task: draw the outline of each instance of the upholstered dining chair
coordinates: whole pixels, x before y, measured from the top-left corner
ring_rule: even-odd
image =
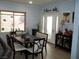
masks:
[[[15,37],[6,35],[7,39],[7,42],[9,46],[10,46],[13,51],[13,59],[15,59],[15,53],[18,52],[22,52],[26,50],[27,50],[27,48],[20,44],[18,44],[14,43],[14,38]]]
[[[47,46],[48,34],[40,32],[37,32],[36,35],[36,37],[44,38],[45,39],[44,44],[45,50],[47,53],[47,48],[46,44]]]
[[[34,59],[34,55],[39,54],[41,54],[42,59],[43,59],[43,49],[44,45],[43,47],[44,43],[44,39],[34,39],[32,43],[32,46],[28,48],[27,49],[27,53],[26,51],[27,56],[30,55],[32,55],[32,59]],[[38,41],[38,42],[37,43],[37,41]]]
[[[6,42],[0,37],[0,59],[11,59],[12,53],[12,51]]]

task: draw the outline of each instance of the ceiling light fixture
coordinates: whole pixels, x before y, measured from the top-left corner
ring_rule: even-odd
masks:
[[[29,0],[29,4],[32,4],[34,2],[30,1]]]

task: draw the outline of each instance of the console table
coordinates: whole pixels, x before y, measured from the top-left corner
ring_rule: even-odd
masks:
[[[71,47],[72,43],[71,45],[72,41],[72,36],[69,36],[61,34],[56,34],[55,45],[55,47],[59,47],[64,48],[70,50],[71,50]]]

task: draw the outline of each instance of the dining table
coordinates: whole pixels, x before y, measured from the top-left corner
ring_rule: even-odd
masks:
[[[20,43],[27,46],[29,43],[31,45],[32,44],[34,40],[38,39],[42,39],[42,38],[34,36],[29,34],[25,34],[24,37],[20,36],[14,36],[15,40]]]

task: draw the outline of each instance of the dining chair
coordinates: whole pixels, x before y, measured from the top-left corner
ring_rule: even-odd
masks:
[[[9,35],[6,35],[7,43],[12,50],[12,45],[11,42],[12,44],[11,37]],[[14,40],[13,41],[15,45],[18,44],[20,44]]]
[[[14,37],[12,36],[10,36],[6,35],[7,39],[7,42],[9,46],[10,46],[13,51],[13,59],[15,59],[15,53],[18,52],[22,52],[26,50],[26,47],[22,46],[24,45],[14,43],[14,39],[13,41]]]
[[[48,34],[40,32],[37,32],[36,35],[36,37],[44,38],[45,39],[44,44],[45,50],[47,54],[47,46]]]
[[[44,39],[34,39],[32,43],[32,46],[28,48],[27,49],[27,53],[26,51],[27,56],[30,55],[32,55],[32,59],[34,59],[34,56],[38,54],[41,54],[42,59],[43,59],[43,51]],[[37,41],[39,42],[36,42]]]
[[[9,35],[6,35],[7,43],[12,50],[12,48],[11,43]]]
[[[7,43],[3,40],[4,39],[0,37],[0,59],[10,59],[12,55],[12,51],[8,45],[9,44],[5,44]]]

